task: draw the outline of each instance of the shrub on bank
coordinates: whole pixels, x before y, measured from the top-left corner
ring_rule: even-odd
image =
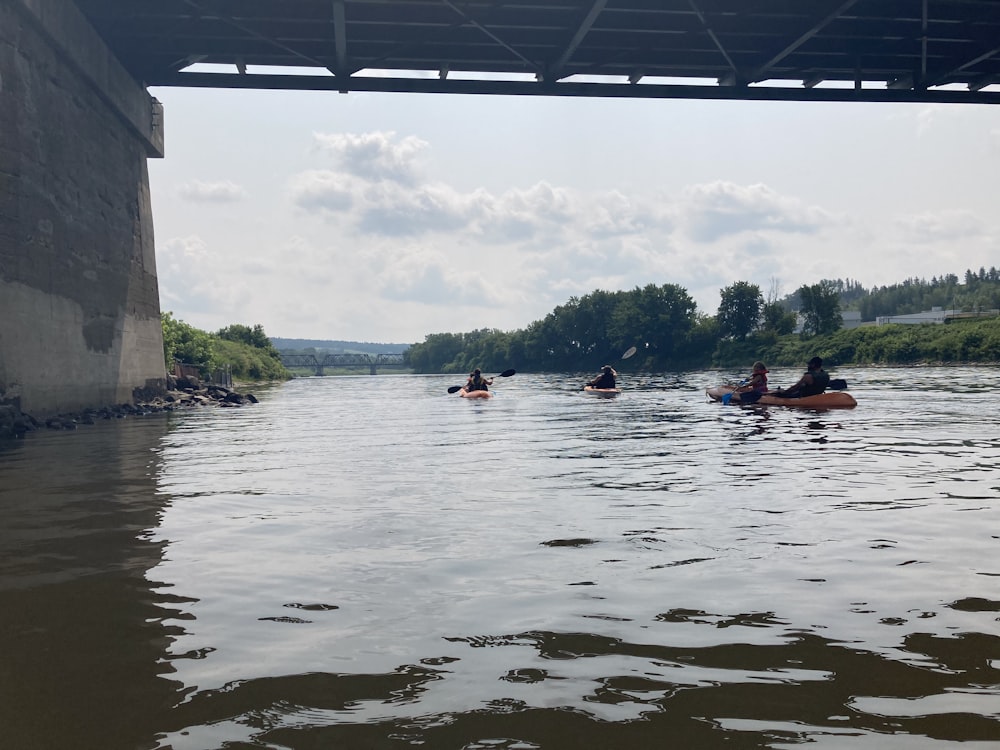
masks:
[[[202,377],[207,377],[210,373],[228,367],[234,379],[245,381],[278,380],[290,379],[291,375],[282,364],[279,354],[259,325],[252,328],[241,325],[230,326],[215,334],[201,330],[174,318],[170,311],[161,314],[163,335],[165,366],[168,372],[172,371],[174,362],[178,361],[197,366]]]
[[[1000,318],[970,320],[955,320],[943,325],[938,324],[866,326],[848,330],[843,329],[829,335],[803,337],[798,334],[777,337],[767,332],[754,333],[747,341],[720,341],[713,357],[713,365],[725,367],[741,367],[756,359],[761,359],[771,366],[801,366],[813,356],[820,356],[832,366],[852,364],[862,365],[869,364],[901,365],[923,363],[983,363],[1000,361]]]

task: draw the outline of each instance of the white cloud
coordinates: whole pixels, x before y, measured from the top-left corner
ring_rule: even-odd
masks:
[[[238,309],[251,294],[240,269],[232,267],[221,254],[213,252],[206,242],[197,235],[181,238],[174,238],[160,244],[157,255],[157,267],[162,310],[178,310],[177,317],[195,325],[185,314],[206,314],[218,309]]]
[[[349,176],[325,170],[309,170],[293,176],[289,181],[289,189],[293,204],[306,211],[316,211],[320,213],[342,213],[351,209],[355,202],[355,198],[358,188],[356,181]]]
[[[678,223],[693,239],[702,242],[713,242],[730,235],[756,231],[811,234],[819,231],[834,222],[835,216],[820,207],[807,205],[798,198],[783,196],[763,184],[743,186],[724,181],[715,181],[691,186],[685,189],[675,209]]]
[[[394,132],[371,132],[362,134],[344,133],[313,134],[316,147],[319,151],[332,157],[339,167],[349,174],[368,180],[387,180],[406,185],[415,184],[419,179],[419,159],[428,146],[426,142],[414,136],[409,136],[397,139]]]
[[[225,203],[237,202],[246,198],[247,194],[243,187],[231,181],[207,182],[195,180],[181,186],[178,190],[179,195],[186,200],[200,202]]]
[[[394,183],[380,182],[366,185],[360,194],[357,228],[360,232],[377,235],[404,236],[418,235],[428,232],[450,232],[466,228],[469,222],[469,200],[448,186],[427,184],[412,189],[408,189]]]
[[[961,240],[981,236],[986,232],[986,226],[982,219],[973,212],[965,209],[952,209],[932,212],[925,212],[897,217],[894,221],[895,226],[901,231],[903,241],[915,243],[930,243]]]
[[[988,196],[998,165],[1000,108],[956,108],[945,113],[915,106],[759,105],[752,103],[643,102],[360,94],[328,98],[293,92],[269,93],[228,149],[212,148],[205,129],[231,116],[228,94],[168,89],[161,94],[171,113],[171,158],[150,162],[162,307],[209,331],[234,322],[263,324],[271,335],[413,342],[432,332],[525,327],[574,295],[668,282],[684,286],[707,314],[718,306],[718,289],[742,279],[762,286],[777,278],[783,294],[823,278],[855,278],[867,286],[995,264],[997,225]],[[232,176],[232,183],[192,180],[205,171]],[[613,137],[625,116],[630,137]],[[916,141],[917,122],[929,136]],[[211,195],[240,202],[211,203]],[[251,112],[249,92],[239,101]]]
[[[472,306],[491,307],[502,303],[502,298],[490,282],[472,266],[450,264],[443,256],[430,257],[414,253],[410,254],[394,263],[389,271],[380,277],[379,287],[381,295],[386,299],[418,302],[424,305],[439,305],[443,299],[456,306]]]

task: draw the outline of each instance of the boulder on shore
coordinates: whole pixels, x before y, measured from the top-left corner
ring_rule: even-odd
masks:
[[[30,415],[22,413],[16,404],[0,402],[0,439],[17,438],[44,425],[50,429],[75,429],[82,424],[93,424],[99,419],[113,419],[205,406],[217,406],[234,407],[258,403],[258,399],[251,394],[241,394],[230,388],[214,384],[203,384],[195,377],[176,378],[172,375],[167,377],[167,390],[159,396],[133,404],[123,404],[83,410],[82,412],[51,415],[41,422]]]

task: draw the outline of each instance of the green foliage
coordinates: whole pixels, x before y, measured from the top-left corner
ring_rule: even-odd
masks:
[[[759,286],[743,281],[739,281],[721,290],[721,301],[717,315],[720,330],[722,334],[731,336],[736,339],[745,339],[756,327],[761,317],[764,300]]]
[[[897,365],[928,363],[1000,362],[1000,317],[974,320],[956,320],[944,325],[938,324],[866,326],[805,339],[798,336],[778,337],[768,343],[761,334],[754,334],[747,342],[737,346],[732,341],[728,347],[720,343],[712,364],[725,367],[743,367],[753,359],[761,359],[771,366],[802,366],[813,356],[821,356],[829,367],[850,364],[874,364]]]
[[[670,284],[659,286],[651,284],[626,292],[596,291],[581,298],[574,297],[525,329],[509,332],[483,329],[463,334],[433,333],[407,351],[407,363],[417,372],[467,372],[478,366],[485,372],[498,372],[510,367],[540,371],[591,370],[618,359],[631,345],[639,346],[641,352],[622,367],[676,367],[678,359],[689,356],[692,332],[696,322],[696,304],[682,287]]]
[[[214,356],[213,336],[182,321],[176,320],[171,312],[161,314],[161,325],[163,333],[165,363],[167,370],[171,372],[175,360],[199,366],[203,374],[216,368],[219,364]]]
[[[592,371],[609,362],[621,370],[673,371],[711,366],[743,368],[758,358],[771,366],[803,366],[812,356],[820,356],[832,367],[845,364],[907,364],[921,362],[1000,362],[1000,318],[950,322],[946,324],[871,326],[841,331],[841,305],[850,301],[868,314],[889,315],[923,311],[935,305],[956,307],[947,300],[962,300],[970,310],[1000,309],[1000,272],[993,268],[966,272],[964,285],[954,274],[926,281],[915,279],[868,292],[855,281],[828,280],[801,288],[781,302],[773,292],[764,304],[757,286],[740,281],[722,290],[718,316],[701,315],[685,289],[675,284],[650,284],[627,291],[598,290],[582,297],[573,297],[540,320],[516,331],[480,329],[465,333],[434,333],[404,352],[404,360],[416,373],[466,373],[477,367],[489,374],[512,367],[527,371]],[[175,358],[198,366],[204,374],[228,364],[237,379],[275,379],[289,377],[263,327],[232,324],[212,335],[177,320],[168,312],[162,316],[165,361],[170,368]],[[795,315],[789,309],[792,299],[801,304],[809,337],[794,336]],[[621,354],[634,344],[639,352],[627,361],[619,361]]]
[[[801,312],[804,319],[803,334],[830,334],[839,329],[842,324],[839,295],[834,285],[827,281],[823,281],[818,284],[812,285],[804,285],[797,290],[802,305]]]
[[[286,379],[290,376],[281,363],[280,357],[271,357],[266,350],[243,343],[219,338],[215,342],[215,357],[219,363],[230,365],[233,379],[247,381],[278,380]]]
[[[846,309],[857,309],[861,314],[862,320],[870,322],[884,316],[912,314],[938,307],[968,312],[976,312],[1000,308],[1000,270],[992,267],[988,270],[982,267],[978,271],[966,270],[962,281],[956,274],[945,274],[930,279],[910,278],[896,284],[876,288],[866,291],[848,282],[847,286],[839,280],[829,282],[838,290],[842,306]]]
[[[165,363],[168,371],[172,371],[174,360],[197,366],[202,376],[207,376],[214,371],[229,366],[234,379],[251,381],[287,379],[290,375],[281,363],[280,356],[259,324],[252,327],[236,324],[220,330],[217,334],[212,334],[175,319],[170,311],[160,315],[163,334]]]
[[[796,315],[788,311],[780,302],[766,302],[762,308],[762,329],[778,335],[786,335],[792,333],[796,325],[797,321]]]
[[[250,347],[261,350],[269,356],[280,360],[280,355],[260,324],[256,324],[252,327],[240,324],[234,324],[219,330],[216,335],[221,339],[245,344]]]

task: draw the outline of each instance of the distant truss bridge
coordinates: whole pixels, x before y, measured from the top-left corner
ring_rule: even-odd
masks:
[[[391,369],[401,369],[406,367],[403,354],[336,353],[315,355],[316,354],[289,354],[281,353],[281,361],[286,368],[293,369],[309,368],[317,375],[324,375],[324,368],[330,367],[341,368],[368,368],[370,375],[376,375],[378,368]]]

